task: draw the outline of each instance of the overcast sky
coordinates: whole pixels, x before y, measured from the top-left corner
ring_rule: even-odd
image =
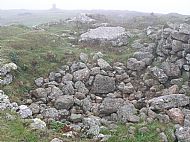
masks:
[[[146,12],[165,13],[170,13],[172,12],[184,14],[189,14],[190,16],[190,0],[0,0],[0,9],[50,9],[53,3],[57,4],[57,8],[66,9],[103,9],[124,10],[129,10]]]

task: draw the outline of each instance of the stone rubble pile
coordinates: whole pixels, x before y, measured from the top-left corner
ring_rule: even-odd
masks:
[[[116,122],[131,123],[139,123],[142,119],[146,124],[157,120],[163,123],[173,122],[173,123],[177,124],[175,134],[178,140],[189,139],[189,135],[185,132],[189,127],[190,117],[187,115],[190,111],[189,107],[190,99],[187,95],[188,83],[181,81],[181,72],[184,70],[180,67],[178,72],[175,62],[171,63],[165,62],[162,63],[167,65],[161,67],[153,65],[158,56],[154,52],[160,46],[153,43],[148,44],[142,45],[141,49],[134,53],[134,56],[128,60],[127,65],[119,62],[114,63],[111,65],[101,57],[97,56],[101,53],[96,54],[94,58],[95,62],[90,64],[88,55],[81,53],[80,56],[80,60],[68,65],[63,65],[56,71],[50,73],[48,78],[41,77],[36,79],[35,83],[38,88],[30,91],[30,95],[25,99],[25,103],[32,111],[33,117],[42,119],[47,123],[50,121],[55,120],[67,123],[71,127],[73,132],[82,133],[85,137],[95,138],[99,137],[101,129],[104,128],[111,129],[115,127]],[[164,131],[159,135],[165,136]]]
[[[185,24],[181,24],[177,27],[169,24],[162,28],[149,27],[147,30],[147,36],[154,40],[154,43],[141,43],[137,41],[131,46],[137,50],[132,57],[127,60],[127,65],[119,62],[111,64],[104,60],[102,53],[96,53],[92,59],[87,54],[81,53],[80,60],[67,65],[62,66],[54,72],[49,73],[49,77],[40,77],[35,80],[36,88],[30,91],[28,95],[24,98],[23,105],[17,107],[17,112],[24,118],[35,118],[32,126],[38,126],[42,128],[46,127],[44,122],[48,123],[54,120],[66,123],[71,129],[68,135],[75,133],[82,134],[82,136],[92,138],[110,138],[100,133],[102,129],[114,129],[117,122],[130,123],[140,123],[142,119],[144,123],[150,123],[154,121],[159,121],[162,123],[167,123],[171,122],[175,124],[176,130],[172,133],[177,142],[188,142],[190,139],[190,99],[189,95],[190,91],[189,81],[190,71],[190,47],[189,45],[190,35],[189,31],[190,25]],[[0,99],[2,105],[11,105],[6,96]],[[161,131],[160,136],[163,141],[167,141],[167,137],[165,133]],[[140,130],[146,130],[143,126]],[[108,38],[112,38],[111,34]],[[4,96],[2,92],[0,96]]]

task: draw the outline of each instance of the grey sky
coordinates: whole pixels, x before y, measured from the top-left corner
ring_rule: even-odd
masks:
[[[54,3],[56,4],[58,8],[65,9],[104,9],[123,10],[130,10],[146,12],[165,13],[170,13],[172,12],[184,14],[189,14],[190,16],[190,0],[0,0],[0,9],[49,9],[52,5]]]

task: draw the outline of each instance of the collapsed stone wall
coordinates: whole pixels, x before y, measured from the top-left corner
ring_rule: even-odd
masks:
[[[102,126],[112,129],[116,122],[131,123],[138,123],[142,120],[147,123],[157,120],[163,123],[173,122],[176,126],[176,130],[174,135],[178,141],[188,141],[190,137],[189,133],[190,129],[190,110],[189,106],[190,102],[189,93],[190,88],[188,84],[189,76],[189,59],[190,53],[188,41],[189,41],[188,25],[183,26],[184,24],[174,29],[168,25],[168,27],[160,30],[154,30],[152,33],[148,31],[148,36],[154,39],[155,43],[146,43],[142,44],[137,42],[131,46],[137,49],[132,58],[128,58],[127,65],[119,62],[114,63],[111,65],[103,59],[102,53],[95,54],[93,58],[94,62],[90,64],[88,55],[81,53],[80,56],[80,60],[68,65],[63,65],[56,71],[50,73],[48,77],[41,77],[35,80],[36,87],[38,88],[31,90],[22,103],[29,107],[23,106],[18,110],[25,110],[23,118],[29,118],[27,117],[42,119],[48,123],[53,120],[57,120],[67,123],[71,129],[73,133],[82,133],[86,136],[91,137],[98,137]],[[166,137],[162,131],[161,135]]]
[[[99,53],[94,56],[95,62],[90,65],[88,55],[81,53],[79,62],[77,61],[70,65],[63,65],[56,71],[50,73],[48,78],[41,77],[35,80],[35,84],[39,88],[32,90],[25,100],[25,104],[28,105],[32,112],[33,117],[42,119],[46,122],[52,121],[52,119],[64,122],[69,122],[74,132],[82,132],[87,136],[98,136],[101,129],[102,125],[108,127],[116,122],[131,123],[137,123],[143,120],[149,122],[157,120],[164,123],[173,122],[179,125],[180,131],[176,130],[176,136],[181,137],[181,129],[187,127],[185,121],[189,122],[190,120],[188,116],[190,99],[183,90],[184,88],[178,84],[180,82],[175,78],[170,78],[170,73],[180,76],[180,74],[169,72],[163,68],[159,68],[158,66],[152,66],[157,56],[154,51],[159,47],[153,43],[148,44],[144,44],[138,52],[135,52],[133,58],[128,59],[127,65],[118,62],[111,65],[103,59],[101,54]],[[166,67],[170,67],[168,64]]]

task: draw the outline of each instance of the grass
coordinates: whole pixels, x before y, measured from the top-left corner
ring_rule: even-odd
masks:
[[[89,140],[83,139],[79,137],[74,139],[70,138],[65,138],[62,134],[64,133],[63,132],[59,130],[64,127],[64,123],[59,123],[55,121],[51,123],[49,127],[55,131],[35,131],[30,129],[27,124],[14,113],[9,111],[1,111],[0,114],[0,141],[3,142],[18,142],[22,141],[27,142],[48,142],[55,137],[58,137],[66,141],[73,142],[92,142],[92,140]],[[126,125],[122,124],[118,124],[118,128],[115,130],[101,130],[101,133],[104,134],[112,135],[108,142],[160,142],[160,140],[159,133],[155,130],[158,128],[162,130],[167,136],[169,142],[173,142],[174,140],[172,136],[173,129],[173,125],[171,124],[164,124],[156,121],[149,124],[132,124],[127,127]],[[128,132],[130,126],[133,126],[135,129],[135,137],[130,137],[129,133]],[[139,128],[146,126],[148,128],[148,131],[144,133],[140,133]],[[11,120],[5,119],[8,112],[10,114],[16,119]]]
[[[112,135],[108,142],[160,142],[161,140],[159,136],[159,133],[155,130],[158,128],[159,128],[164,131],[167,136],[169,142],[173,142],[174,140],[172,136],[173,126],[172,124],[163,124],[156,121],[149,124],[144,125],[142,124],[135,124],[131,125],[128,127],[122,124],[119,124],[117,129],[114,131],[104,130],[100,131],[104,134]],[[134,137],[130,137],[129,133],[128,132],[130,126],[136,127],[135,128],[135,133]],[[143,126],[148,128],[148,131],[144,133],[140,132],[139,129],[139,128],[143,127]]]
[[[42,132],[34,131],[31,130],[25,126],[24,126],[23,122],[16,114],[6,111],[0,111],[0,141],[3,142],[18,142],[22,141],[27,142],[41,142],[39,141],[47,142],[49,141],[48,137],[42,135]],[[16,118],[13,120],[9,120],[5,119],[6,113],[8,113],[12,113],[10,114]]]
[[[0,90],[2,87],[6,94],[10,95],[11,99],[19,102],[21,97],[26,93],[35,88],[34,81],[37,78],[42,76],[47,77],[50,71],[54,71],[62,65],[75,60],[78,60],[80,52],[83,52],[89,55],[93,53],[101,51],[105,55],[105,59],[110,63],[118,61],[126,63],[128,58],[131,57],[134,50],[131,49],[130,45],[134,39],[130,39],[128,46],[117,48],[105,47],[107,48],[93,47],[81,47],[79,46],[73,47],[68,43],[67,39],[57,36],[57,32],[67,30],[74,30],[68,25],[58,25],[51,27],[45,31],[33,31],[29,28],[19,25],[12,25],[6,27],[0,28],[0,33],[2,33],[0,40],[0,46],[1,44],[0,52],[0,56],[8,62],[10,61],[15,62],[18,66],[18,70],[14,74],[16,78],[13,83],[7,86],[0,86]]]

